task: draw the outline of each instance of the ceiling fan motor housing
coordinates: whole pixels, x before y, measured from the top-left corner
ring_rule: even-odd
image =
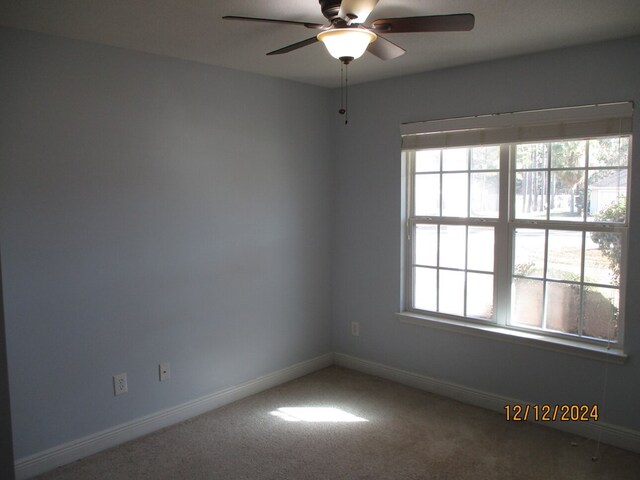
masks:
[[[323,15],[329,20],[331,21],[337,17],[340,10],[341,5],[341,1],[331,0],[319,0],[319,1]]]

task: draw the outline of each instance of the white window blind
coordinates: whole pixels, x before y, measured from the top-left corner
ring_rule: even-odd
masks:
[[[506,113],[401,124],[402,146],[403,151],[433,148],[443,148],[476,145],[492,145],[519,142],[533,142],[584,137],[595,137],[631,134],[633,106],[632,101],[606,104]]]

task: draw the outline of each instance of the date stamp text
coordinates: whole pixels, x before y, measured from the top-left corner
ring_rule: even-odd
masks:
[[[599,415],[599,409],[597,404],[593,405],[579,404],[558,404],[554,405],[544,404],[540,405],[534,404],[508,404],[504,407],[506,421],[530,421],[543,422],[552,421],[575,422],[598,421]]]

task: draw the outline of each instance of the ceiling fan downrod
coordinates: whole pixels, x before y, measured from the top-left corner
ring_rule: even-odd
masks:
[[[319,5],[320,3],[322,13],[329,21],[333,21],[334,19],[339,18],[339,13],[341,5],[341,1],[333,0],[319,0]]]

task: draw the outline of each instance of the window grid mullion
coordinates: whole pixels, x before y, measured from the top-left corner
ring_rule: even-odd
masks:
[[[513,147],[508,145],[501,145],[500,150],[499,201],[499,219],[494,231],[495,244],[494,251],[494,290],[495,320],[498,325],[507,326],[510,314],[511,280],[511,270],[513,261],[512,244],[512,238],[513,234],[509,222],[511,215],[512,195],[514,195],[514,186],[510,177]]]
[[[406,201],[408,204],[408,221],[406,227],[406,232],[407,238],[405,239],[406,245],[405,251],[406,256],[405,269],[405,305],[414,308],[415,290],[415,274],[414,269],[416,244],[415,243],[415,232],[416,224],[414,220],[415,216],[415,185],[416,155],[415,150],[407,153],[406,161],[408,180],[407,182],[408,186],[406,193]]]
[[[444,154],[443,155],[443,150],[440,150],[440,161],[439,184],[439,210],[440,216],[442,216],[443,210],[443,169],[444,165],[443,162],[444,162],[443,158]]]
[[[436,311],[440,312],[440,274],[441,270],[440,265],[440,258],[441,236],[441,226],[442,225],[438,224],[437,229],[437,242],[436,273]]]
[[[583,336],[584,322],[584,312],[585,276],[584,278],[585,270],[586,246],[586,231],[582,231],[581,264],[580,287],[579,303],[579,307],[578,330],[578,334],[581,338]]]
[[[546,190],[543,206],[545,202],[547,206],[546,211],[546,220],[549,221],[551,212],[551,194],[550,196],[551,188],[551,173],[550,169],[551,165],[551,143],[547,143],[547,164],[545,172],[546,174],[546,180],[545,184]]]
[[[468,224],[465,228],[465,249],[464,272],[463,305],[463,310],[464,316],[468,315],[467,295],[468,285],[468,252],[469,244],[468,246],[469,238],[469,227]]]
[[[463,299],[463,313],[465,317],[468,316],[467,294],[468,288],[468,258],[469,226],[467,222],[465,226],[465,248],[464,253],[465,257],[464,262],[464,276]],[[471,217],[471,170],[471,147],[467,151],[467,203],[466,208],[467,218]]]
[[[582,197],[582,208],[583,206],[582,217],[583,221],[586,222],[588,217],[588,208],[589,204],[588,199],[589,186],[590,162],[590,142],[586,140],[585,151],[585,177]]]
[[[541,325],[543,330],[547,330],[547,320],[548,292],[547,288],[548,266],[549,233],[549,229],[545,227],[545,244],[543,262],[543,286],[542,309],[542,321]]]

